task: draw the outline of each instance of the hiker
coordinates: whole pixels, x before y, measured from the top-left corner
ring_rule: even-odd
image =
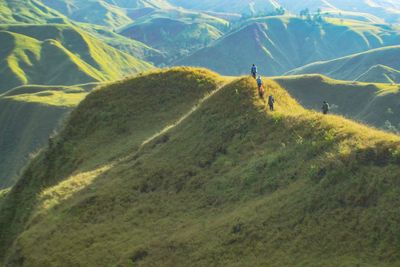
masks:
[[[262,79],[261,76],[258,76],[257,81],[258,89],[260,98],[264,99],[262,98],[264,98],[264,92],[265,92]]]
[[[326,102],[328,101],[323,101],[322,111],[324,115],[328,114],[328,113],[330,109],[330,107],[328,103]]]
[[[255,64],[253,64],[251,69],[251,73],[253,78],[256,79],[257,73],[258,73],[257,68]]]
[[[274,111],[274,106],[275,100],[272,94],[271,94],[268,99],[268,106],[269,104],[270,111]]]

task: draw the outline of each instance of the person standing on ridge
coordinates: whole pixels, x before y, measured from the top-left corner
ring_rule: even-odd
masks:
[[[272,94],[271,94],[268,99],[268,106],[269,104],[270,111],[274,111],[274,106],[275,100]]]
[[[265,92],[262,79],[261,76],[258,76],[257,80],[256,80],[257,82],[259,94],[260,98],[264,99],[264,92]]]
[[[323,101],[322,111],[324,115],[328,114],[328,113],[330,109],[330,107],[328,103],[326,102],[328,101]]]
[[[254,64],[253,64],[251,69],[251,73],[253,78],[256,79],[257,73],[258,73],[257,68],[258,67]]]

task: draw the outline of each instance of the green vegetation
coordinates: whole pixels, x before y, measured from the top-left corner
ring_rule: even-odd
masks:
[[[43,23],[50,22],[54,20],[62,20],[62,16],[57,12],[44,5],[38,1],[34,0],[26,0],[22,1],[14,0],[2,0],[0,3],[0,23]]]
[[[74,21],[106,26],[110,28],[117,28],[133,22],[130,13],[143,8],[170,9],[174,7],[166,1],[162,0],[93,0],[89,1],[73,0],[41,0],[45,5],[58,11]]]
[[[388,128],[387,122],[390,122],[396,129],[400,124],[400,118],[396,115],[400,113],[399,103],[400,97],[399,86],[387,84],[374,84],[347,82],[335,80],[319,75],[305,75],[301,76],[293,76],[276,78],[276,81],[301,103],[308,108],[320,111],[324,100],[331,104],[333,113],[340,114],[355,120],[361,121],[380,128]]]
[[[59,85],[71,85],[96,81],[106,81],[118,79],[125,75],[149,69],[151,65],[107,45],[88,34],[74,27],[63,25],[56,25],[36,25],[0,26],[0,41],[2,45],[0,52],[0,93],[18,86],[28,84]]]
[[[49,146],[32,161],[17,184],[6,196],[0,212],[0,251],[9,248],[3,257],[8,265],[15,266],[190,266],[399,266],[399,210],[393,208],[399,206],[400,140],[398,136],[383,133],[337,116],[325,116],[305,110],[278,85],[271,80],[267,81],[268,89],[277,99],[276,113],[266,112],[265,105],[258,97],[254,79],[241,77],[230,82],[204,70],[190,69],[173,69],[154,72],[107,86],[89,95],[72,114],[64,130],[49,142]]]
[[[400,82],[400,71],[394,69],[383,65],[376,65],[372,67],[366,72],[357,78],[356,80],[362,82],[373,82],[380,83],[399,84]]]
[[[61,122],[65,117],[88,93],[97,84],[87,84],[72,87],[58,86],[54,87],[48,86],[22,86],[9,91],[0,96],[0,138],[0,171],[0,189],[15,184],[22,169],[36,152],[46,144],[50,135],[54,134]]]
[[[41,86],[23,86],[16,89],[11,90],[2,96],[2,99],[6,99],[28,103],[36,103],[44,105],[52,106],[65,107],[76,107],[85,97],[87,93],[84,89],[77,87],[63,87]]]
[[[176,60],[210,44],[214,41],[218,39],[223,35],[223,31],[228,29],[228,23],[221,19],[204,14],[191,12],[180,10],[170,10],[166,11],[157,11],[140,18],[133,23],[120,29],[120,34],[127,37],[140,41],[163,52],[168,62]]]
[[[206,67],[227,75],[235,75],[246,74],[250,71],[249,66],[254,63],[258,65],[264,75],[280,75],[297,67],[316,61],[332,59],[396,43],[399,35],[394,29],[386,26],[380,26],[364,23],[342,25],[327,21],[321,22],[287,16],[275,17],[252,18],[240,23],[240,28],[224,36],[208,47],[196,52],[188,57],[175,63],[180,64]]]
[[[140,42],[123,36],[107,29],[106,27],[89,24],[80,23],[76,26],[81,28],[88,32],[98,39],[115,48],[119,50],[129,54],[134,57],[144,61],[153,63],[157,65],[167,61],[164,54],[158,50],[151,47]]]
[[[393,82],[397,82],[397,75],[396,70],[400,69],[400,64],[398,60],[396,60],[400,55],[400,46],[390,46],[371,50],[328,61],[313,63],[293,70],[287,73],[288,75],[311,74],[323,74],[335,79],[346,80],[357,80],[369,82],[387,82],[385,75],[389,77],[393,77]],[[394,69],[394,70],[387,69],[387,67]],[[380,65],[384,65],[386,67],[379,66]]]

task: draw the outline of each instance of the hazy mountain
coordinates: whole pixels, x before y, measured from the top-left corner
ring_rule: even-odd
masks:
[[[133,23],[121,29],[119,34],[147,44],[147,45],[163,52],[170,63],[174,60],[206,46],[223,36],[223,31],[228,29],[228,22],[218,18],[204,14],[191,12],[180,10],[174,10],[162,11],[160,10],[139,18]]]
[[[400,71],[383,65],[376,65],[372,67],[368,70],[368,71],[359,76],[356,80],[358,81],[365,82],[373,82],[382,83],[399,84],[400,82]]]
[[[252,14],[273,12],[280,7],[277,0],[233,0],[221,0],[217,1],[213,0],[193,0],[189,1],[183,0],[170,0],[170,2],[178,6],[181,6],[190,9],[211,11],[232,13],[247,14]]]
[[[382,72],[382,68],[374,69],[370,69],[377,65],[381,65],[398,70],[400,69],[400,62],[397,60],[400,55],[400,46],[391,46],[372,50],[336,59],[329,61],[313,63],[297,69],[295,69],[287,73],[288,75],[309,74],[317,73],[325,75],[335,79],[348,80],[358,80],[364,76],[364,81],[370,81],[380,82],[382,81],[380,76],[385,75]],[[371,75],[371,70],[375,73],[372,77]],[[376,76],[376,71],[381,72]],[[365,76],[369,71],[368,78]]]
[[[206,67],[224,74],[231,75],[247,74],[252,63],[259,65],[261,75],[280,75],[291,69],[316,61],[331,59],[391,44],[399,43],[399,33],[390,27],[359,22],[342,23],[332,18],[320,23],[293,17],[268,17],[246,20],[242,27],[224,36],[216,42],[205,48],[177,62],[177,64],[189,65]]]

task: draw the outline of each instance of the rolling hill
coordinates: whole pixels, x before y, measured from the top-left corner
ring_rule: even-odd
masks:
[[[0,152],[0,189],[6,187],[14,185],[23,168],[31,158],[34,153],[36,153],[47,143],[48,139],[56,130],[65,116],[80,102],[96,84],[90,84],[71,87],[31,86],[22,86],[9,91],[0,96]]]
[[[371,129],[337,116],[324,116],[304,109],[277,84],[269,79],[270,89],[277,99],[276,112],[267,112],[264,104],[258,97],[254,80],[246,77],[228,80],[208,71],[184,68],[153,72],[100,89],[89,95],[72,114],[65,127],[30,164],[15,187],[0,197],[0,252],[6,264],[17,267],[22,266],[76,265],[87,266],[356,266],[399,266],[398,240],[400,211],[396,208],[399,204],[400,137]]]
[[[22,23],[44,23],[51,22],[55,20],[61,20],[63,19],[61,14],[44,5],[40,2],[36,0],[26,0],[22,1],[10,0],[2,0],[0,3],[0,24],[6,24],[13,23],[11,24]]]
[[[383,65],[376,65],[372,67],[368,70],[368,71],[364,73],[356,79],[356,81],[365,82],[386,83],[395,84],[399,84],[400,82],[400,71],[394,69]]]
[[[108,29],[107,27],[90,24],[79,23],[75,26],[84,30],[103,42],[117,49],[143,61],[149,62],[155,65],[164,64],[167,60],[162,52],[147,45],[138,41],[125,37],[115,32]]]
[[[119,30],[120,34],[129,38],[145,43],[147,45],[163,52],[168,62],[170,62],[187,55],[199,49],[204,47],[218,39],[223,35],[223,31],[228,29],[228,23],[224,20],[204,14],[191,12],[180,10],[169,10],[167,11],[158,11],[142,17],[131,24],[126,26]]]
[[[164,0],[89,0],[40,0],[47,6],[58,11],[74,21],[88,23],[105,26],[113,28],[117,28],[133,22],[132,18],[128,15],[136,10],[145,8],[166,9],[170,9],[174,7],[171,4]]]
[[[335,79],[346,80],[359,80],[361,78],[369,82],[385,82],[382,78],[388,69],[380,67],[373,68],[378,65],[382,65],[396,70],[400,69],[400,63],[396,60],[400,55],[400,46],[390,46],[371,50],[364,52],[324,62],[317,62],[293,70],[288,72],[287,75],[316,74],[316,73],[325,75]]]
[[[400,119],[398,115],[400,112],[400,99],[399,86],[397,85],[362,83],[339,81],[318,75],[304,75],[300,76],[277,77],[275,81],[288,91],[294,98],[307,108],[319,111],[321,110],[322,103],[325,99],[333,108],[331,112],[345,116],[354,120],[360,121],[376,127],[382,128],[386,130],[391,130],[400,131]],[[388,129],[388,124],[395,128]]]
[[[55,85],[71,85],[96,81],[105,81],[118,79],[125,75],[149,69],[151,65],[109,46],[78,29],[67,25],[22,25],[14,26],[0,25],[0,40],[2,44],[0,51],[0,92],[4,92],[10,89],[21,85],[30,84]]]
[[[175,63],[178,65],[203,66],[226,75],[234,75],[247,74],[252,63],[258,64],[262,75],[280,75],[290,70],[316,61],[332,59],[388,45],[399,43],[399,34],[392,28],[385,26],[352,21],[341,24],[338,20],[330,19],[321,23],[301,19],[294,17],[283,16],[251,19],[242,22],[243,26],[228,34],[209,46]]]

